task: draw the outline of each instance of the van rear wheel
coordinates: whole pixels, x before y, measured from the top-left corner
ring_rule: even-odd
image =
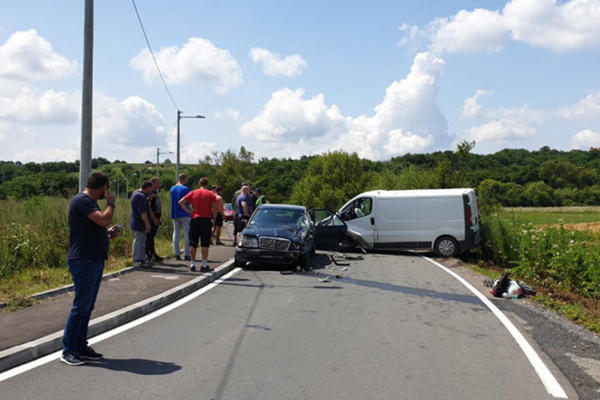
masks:
[[[455,256],[458,252],[458,245],[457,241],[453,238],[448,236],[445,236],[438,239],[435,244],[435,250],[440,257],[451,257]]]

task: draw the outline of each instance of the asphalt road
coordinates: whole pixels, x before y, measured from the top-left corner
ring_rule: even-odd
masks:
[[[353,261],[344,272],[323,255],[317,257],[315,269],[306,273],[283,273],[275,269],[243,270],[211,290],[176,309],[146,323],[94,345],[94,349],[105,354],[106,360],[79,367],[70,367],[54,361],[0,383],[0,399],[332,399],[495,399],[522,398],[530,400],[551,398],[531,365],[508,331],[480,300],[449,274],[418,256],[368,254],[362,261]],[[570,398],[574,398],[566,380],[547,358],[541,355]],[[320,282],[328,274],[331,282]],[[340,280],[334,274],[343,274]]]

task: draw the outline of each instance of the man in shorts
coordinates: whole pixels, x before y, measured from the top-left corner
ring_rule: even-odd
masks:
[[[211,272],[207,262],[211,238],[212,222],[216,221],[217,207],[217,201],[216,194],[208,189],[208,179],[205,177],[201,177],[198,183],[200,188],[190,192],[179,201],[179,205],[187,212],[191,215],[190,232],[190,252],[191,258],[190,271],[196,271],[195,258],[199,240],[200,240],[202,259],[201,272]]]
[[[218,186],[213,187],[213,191],[216,195],[217,201],[217,211],[216,220],[213,228],[213,232],[216,240],[215,244],[219,245],[223,245],[220,239],[221,237],[221,232],[223,225],[224,217],[223,219],[224,206],[224,202],[222,196],[222,187]]]

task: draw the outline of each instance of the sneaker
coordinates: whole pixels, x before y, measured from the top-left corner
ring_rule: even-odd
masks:
[[[181,261],[181,259],[180,255],[176,255],[175,258],[175,260]]]
[[[218,241],[217,240],[216,245],[223,245],[225,244],[221,241]]]
[[[71,366],[77,366],[85,364],[85,361],[84,361],[78,357],[70,353],[63,353],[61,356],[60,360],[64,363]]]
[[[208,266],[202,266],[200,270],[200,272],[211,272],[214,270]]]
[[[157,255],[155,255],[152,259],[153,262],[155,263],[159,263],[163,261],[164,259],[164,258]]]
[[[190,268],[189,268],[191,272],[197,271],[196,270],[196,268],[195,264],[192,263],[190,266]]]
[[[191,260],[191,256],[187,255],[189,256],[186,256],[184,257],[185,261],[190,261]]]
[[[80,358],[84,360],[98,361],[103,359],[103,355],[94,351],[91,347],[87,346],[87,347],[80,351]]]

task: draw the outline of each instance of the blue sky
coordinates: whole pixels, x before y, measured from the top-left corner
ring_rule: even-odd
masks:
[[[475,140],[475,152],[490,153],[506,147],[536,149],[546,145],[560,149],[600,147],[600,0],[427,1],[256,1],[136,1],[156,57],[178,107],[186,114],[205,114],[206,120],[182,120],[182,161],[195,162],[211,152],[246,147],[260,157],[294,157],[334,150],[355,151],[362,157],[381,160],[408,153],[453,149],[458,141]],[[75,160],[79,155],[83,33],[83,1],[25,1],[4,3],[0,15],[0,160],[38,161]],[[159,81],[130,1],[103,0],[95,2],[94,83],[94,136],[93,155],[136,162],[154,158],[157,148],[175,150],[176,110]]]

